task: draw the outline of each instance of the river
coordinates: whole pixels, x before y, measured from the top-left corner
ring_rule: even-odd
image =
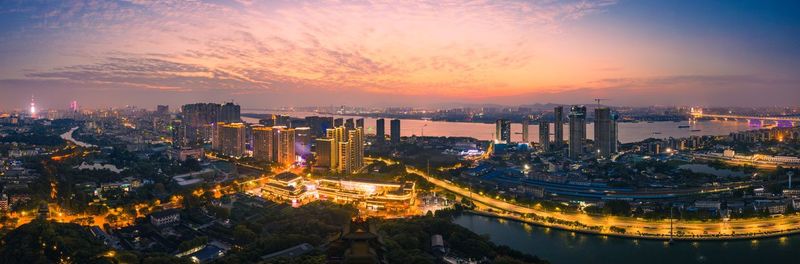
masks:
[[[684,121],[678,122],[660,122],[618,123],[619,142],[626,143],[637,142],[649,138],[667,138],[671,137],[678,138],[693,136],[714,135],[726,135],[733,132],[753,129],[746,122],[720,121],[709,120],[693,122]],[[495,124],[463,122],[432,121],[415,119],[401,119],[401,136],[408,136],[414,135],[470,137],[482,140],[491,140],[495,129]],[[286,115],[299,118],[314,115],[323,115],[311,112],[289,112],[248,110],[247,113],[253,113],[262,114],[266,113]],[[518,123],[513,123],[511,127],[512,131],[512,141],[519,142],[522,138],[521,132],[522,126]],[[375,134],[376,118],[365,118],[365,123],[367,134]],[[529,139],[535,142],[539,141],[538,125],[532,124],[529,128]],[[587,125],[587,135],[588,139],[593,139],[593,122]],[[244,121],[250,123],[259,123],[257,118],[242,117]],[[568,126],[565,124],[564,133],[565,140],[568,136]],[[386,120],[386,132],[389,133],[389,120]],[[334,116],[346,118],[361,118],[353,116]],[[679,126],[691,126],[688,128],[679,128]],[[553,134],[553,125],[550,129]]]
[[[538,256],[554,264],[571,263],[643,263],[651,264],[668,263],[797,263],[797,254],[800,250],[800,235],[752,240],[710,241],[695,242],[676,241],[672,246],[663,241],[621,238],[577,233],[548,228],[503,219],[464,213],[453,221],[481,235],[487,234],[494,243],[508,246],[519,251]]]
[[[96,147],[96,145],[94,145],[80,141],[77,140],[73,138],[73,136],[74,132],[80,127],[75,127],[66,132],[65,133],[60,135],[61,138],[65,140],[69,141],[81,147],[85,147],[87,148],[92,147]]]

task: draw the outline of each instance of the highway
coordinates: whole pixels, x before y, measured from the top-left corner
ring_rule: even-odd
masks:
[[[576,231],[608,235],[655,239],[670,239],[670,220],[652,221],[627,217],[603,216],[596,216],[583,213],[568,213],[547,211],[537,208],[518,205],[498,199],[475,193],[446,181],[432,177],[413,167],[407,166],[407,172],[419,174],[428,181],[439,187],[495,209],[500,209],[506,212],[493,213],[501,217],[510,218],[539,225]],[[673,221],[674,239],[694,240],[715,239],[749,239],[761,237],[800,233],[800,215],[794,214],[770,218],[737,219],[728,221],[714,220],[704,222],[698,221]],[[624,233],[611,231],[611,227],[626,229]],[[575,221],[582,225],[574,225]]]

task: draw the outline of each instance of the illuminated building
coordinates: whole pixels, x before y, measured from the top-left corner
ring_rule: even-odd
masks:
[[[215,127],[214,139],[212,142],[212,147],[217,151],[225,155],[235,157],[242,157],[245,151],[245,125],[242,123],[232,123],[228,124],[219,122]]]
[[[303,156],[311,153],[312,133],[310,127],[295,127],[295,151],[299,156]]]
[[[577,159],[582,155],[584,151],[584,147],[586,136],[586,106],[572,106],[570,110],[569,117],[569,157],[572,159]]]
[[[385,141],[385,120],[382,118],[376,120],[376,134],[375,136],[377,145],[378,144],[383,144]]]
[[[77,112],[79,111],[78,102],[76,100],[72,100],[74,101],[71,101],[70,106],[70,110],[73,112]]]
[[[263,185],[261,190],[264,197],[274,200],[282,201],[296,205],[301,204],[313,198],[315,194],[315,188],[313,184],[306,185],[301,176],[288,172],[283,172],[269,179],[267,183]]]
[[[34,98],[32,97],[31,96],[30,110],[30,114],[31,118],[37,118],[37,110],[35,104]]]
[[[564,140],[563,129],[563,106],[558,106],[554,108],[554,145],[557,148],[561,148],[563,144]]]
[[[182,119],[186,128],[186,133],[187,141],[192,144],[199,144],[213,139],[214,123],[219,122],[218,117],[221,106],[219,104],[209,103],[197,103],[184,105],[181,107],[183,117]]]
[[[400,134],[401,128],[401,124],[399,119],[392,119],[390,122],[390,139],[392,144],[398,144],[400,143],[401,133]]]
[[[252,144],[253,150],[253,156],[256,160],[265,161],[272,161],[273,157],[273,131],[272,127],[261,126],[257,126],[252,129],[253,140]]]
[[[495,135],[494,139],[496,143],[510,143],[511,141],[511,127],[510,129],[511,124],[509,120],[505,119],[498,119],[496,122],[496,126]]]
[[[603,107],[604,108],[596,108],[595,113],[594,143],[595,149],[599,158],[609,158],[616,153],[618,149],[617,130],[617,119],[615,114],[611,113],[611,109]]]
[[[276,147],[273,160],[279,164],[286,166],[288,166],[295,162],[295,132],[293,128],[289,128],[281,126],[273,127],[275,147]]]
[[[525,143],[530,143],[529,138],[529,125],[530,121],[528,117],[524,117],[522,121],[522,142]]]
[[[317,167],[329,166],[330,170],[347,174],[353,173],[360,169],[363,165],[364,139],[363,128],[346,129],[345,127],[338,127],[327,130],[327,140],[317,140]]]
[[[335,167],[336,160],[335,158],[337,154],[333,152],[337,149],[334,145],[334,139],[330,138],[317,138],[316,141],[316,160],[315,167],[321,169],[330,170]]]
[[[401,183],[383,182],[363,180],[321,179],[317,181],[316,191],[321,199],[326,199],[341,203],[350,203],[355,204],[360,207],[365,207],[370,210],[383,210],[398,211],[407,209],[414,204],[416,194],[415,183],[411,182]]]
[[[550,144],[549,137],[550,133],[549,124],[548,122],[542,119],[539,122],[539,144],[541,148],[541,150],[546,152],[550,150]]]
[[[178,148],[182,147],[187,146],[186,128],[181,119],[172,120],[168,129],[171,134],[171,139],[173,147],[177,147]]]

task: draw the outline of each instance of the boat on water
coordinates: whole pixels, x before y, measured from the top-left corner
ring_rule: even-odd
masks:
[[[662,132],[653,132],[653,134],[660,135],[658,134],[662,134]]]
[[[698,129],[693,129],[689,131],[693,132],[699,132],[702,130]]]
[[[688,128],[691,126],[689,125],[679,125],[678,128]]]

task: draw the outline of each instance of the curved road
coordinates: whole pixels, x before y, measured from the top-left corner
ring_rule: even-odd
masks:
[[[417,169],[407,166],[407,171],[418,174],[430,182],[442,188],[491,207],[503,210],[514,214],[499,214],[499,216],[507,217],[546,226],[601,234],[660,239],[668,239],[670,235],[670,224],[668,220],[658,221],[652,221],[627,217],[601,216],[594,216],[582,213],[568,213],[554,212],[518,205],[475,193],[446,181],[434,178]],[[800,215],[795,214],[772,218],[750,219],[741,219],[726,221],[711,221],[707,222],[695,221],[674,221],[674,239],[741,239],[788,234],[800,232]],[[600,226],[599,231],[587,228],[582,228],[570,225],[562,225],[528,217],[523,217],[518,214],[533,214],[540,217],[556,219],[569,222],[577,222],[589,226]],[[623,234],[611,231],[611,227],[623,228],[627,231]]]

